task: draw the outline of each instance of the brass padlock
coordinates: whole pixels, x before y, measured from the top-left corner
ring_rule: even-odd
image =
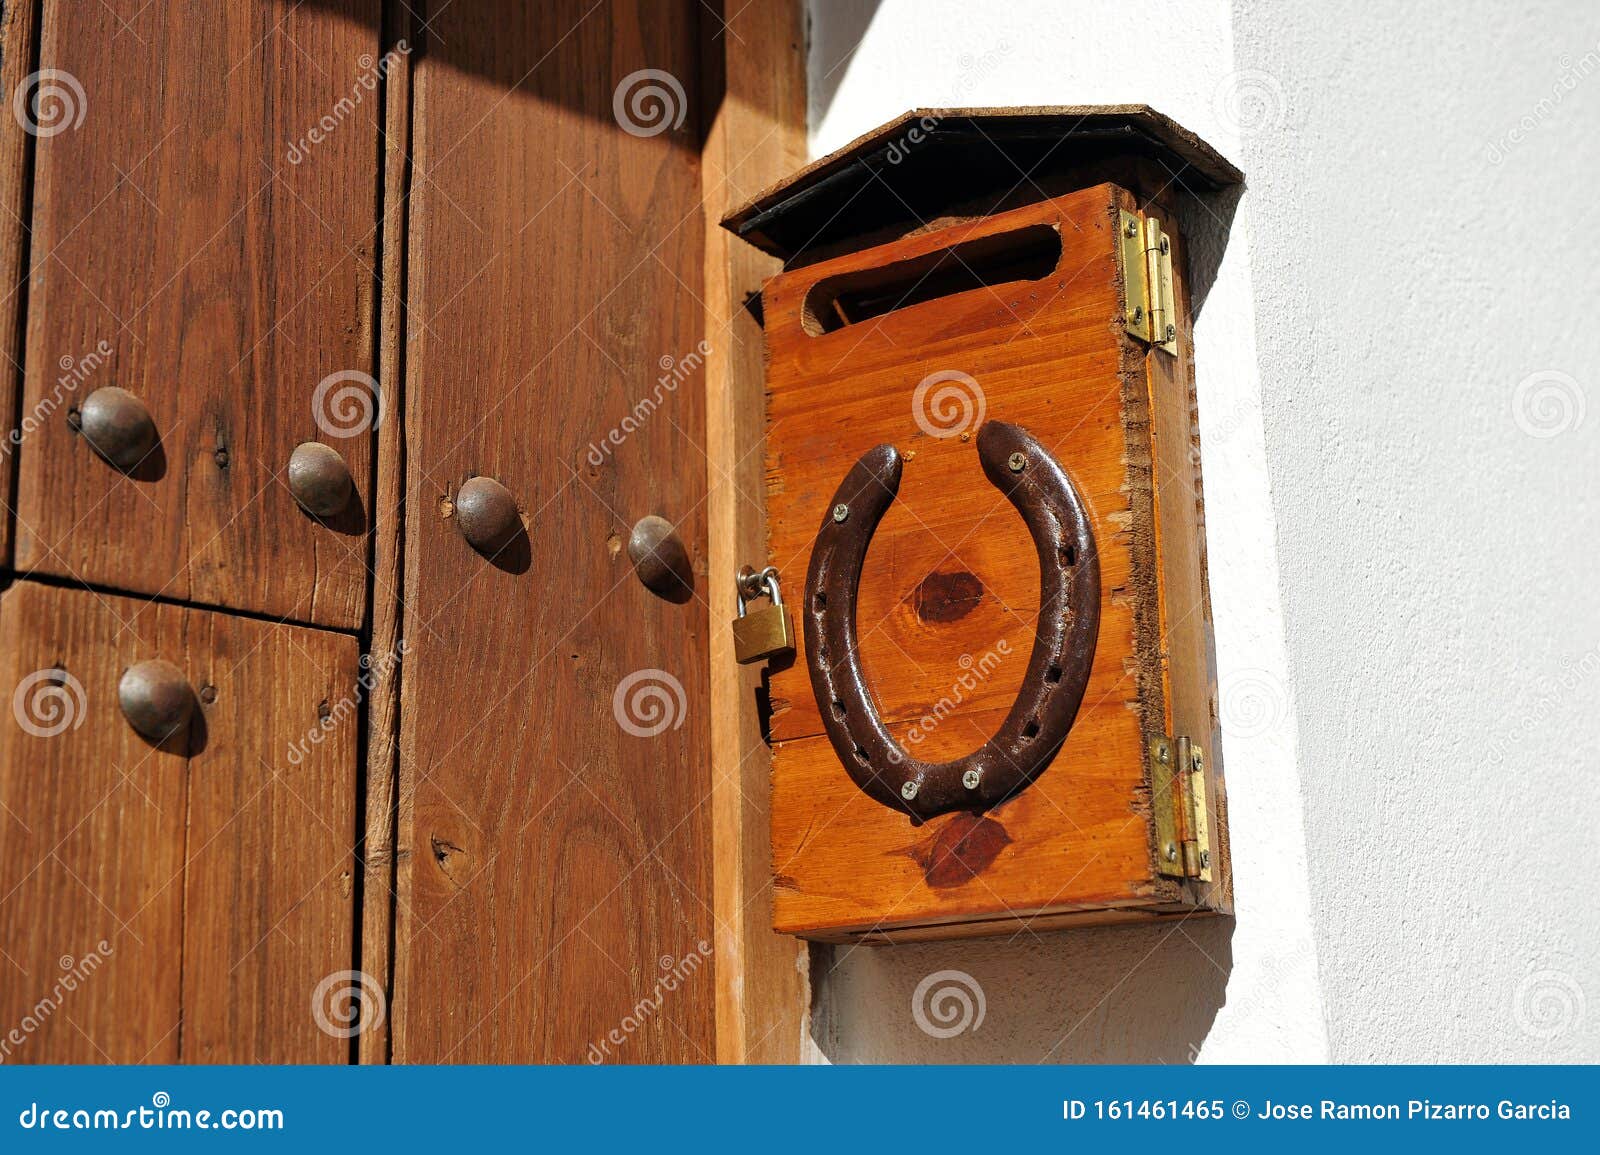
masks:
[[[739,615],[732,624],[736,660],[741,664],[749,664],[771,659],[792,657],[795,650],[795,637],[792,619],[782,602],[777,568],[770,566],[758,573],[747,569],[739,574],[737,581]],[[770,605],[752,613],[747,610],[747,599],[764,595],[770,599]]]

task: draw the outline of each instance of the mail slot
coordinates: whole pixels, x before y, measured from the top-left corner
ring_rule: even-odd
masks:
[[[816,940],[884,942],[970,936],[1230,911],[1232,894],[1208,596],[1187,256],[1180,212],[1241,179],[1235,168],[1190,133],[1146,107],[915,112],[820,160],[729,216],[724,226],[786,262],[760,298],[767,353],[766,498],[769,554],[796,620],[793,658],[769,666],[774,927]]]

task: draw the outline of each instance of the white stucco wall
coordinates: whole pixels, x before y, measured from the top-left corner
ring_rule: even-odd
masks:
[[[1587,2],[1358,4],[1296,14],[1283,5],[1242,0],[1235,6],[1235,62],[1273,108],[1244,149],[1265,420],[1299,746],[1319,969],[1334,1058],[1353,1060],[1597,1060],[1600,1049],[1600,912],[1592,869],[1600,805],[1600,411],[1600,325],[1591,317],[1599,297],[1600,9]]]
[[[1312,936],[1299,783],[1265,450],[1247,235],[1238,219],[1228,235],[1222,206],[1196,206],[1181,227],[1196,246],[1225,247],[1216,279],[1196,322],[1196,341],[1213,602],[1238,905],[1237,919],[1102,929],[918,947],[835,949],[817,961],[813,1036],[823,1057],[845,1061],[1316,1061],[1327,1055]],[[812,151],[820,156],[911,106],[1145,102],[1164,111],[1240,160],[1240,110],[1231,98],[1231,24],[1227,5],[1159,2],[1132,10],[1121,4],[916,2],[823,3],[812,5],[811,49]],[[970,974],[984,992],[984,1018],[978,1029],[939,1039],[921,1030],[912,1012],[912,996],[925,976],[947,968]],[[1169,30],[1148,57],[1149,27]]]
[[[820,1056],[837,1061],[1600,1060],[1600,908],[1588,870],[1600,825],[1600,432],[1600,340],[1595,181],[1600,174],[1600,12],[1579,0],[1504,6],[1489,0],[1426,4],[1086,3],[812,0],[812,150],[819,155],[913,105],[1146,102],[1173,116],[1242,164],[1249,186],[1228,229],[1202,205],[1183,224],[1187,236],[1226,250],[1195,327],[1213,601],[1238,903],[1238,918],[926,947],[837,950],[819,959],[814,1034]],[[984,991],[983,1025],[945,1040],[923,1032],[911,1012],[918,981],[947,968],[968,972]]]

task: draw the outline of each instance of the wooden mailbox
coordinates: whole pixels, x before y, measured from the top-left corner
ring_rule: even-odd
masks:
[[[1230,910],[1226,799],[1219,760],[1185,245],[1177,214],[1181,198],[1239,182],[1237,171],[1201,141],[1147,107],[914,112],[813,164],[728,217],[726,227],[787,262],[762,295],[767,361],[766,477],[769,553],[800,634],[794,661],[770,668],[774,928],[817,940],[882,942],[982,935]]]

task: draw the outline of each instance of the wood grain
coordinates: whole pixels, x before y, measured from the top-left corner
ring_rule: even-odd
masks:
[[[375,205],[381,102],[362,82],[376,66],[379,0],[292,6],[169,0],[111,5],[45,0],[40,66],[69,74],[81,88],[81,122],[38,141],[24,409],[50,412],[22,448],[17,507],[17,568],[184,600],[351,628],[362,623],[370,494],[371,433],[347,434],[349,413],[314,404],[319,385],[334,373],[372,373]],[[100,461],[71,427],[71,408],[95,387],[117,383],[142,398],[154,416],[163,443],[134,478],[125,477]],[[357,482],[359,504],[327,527],[300,512],[282,479],[289,453],[301,441],[325,441],[345,457]]]
[[[216,700],[205,709],[206,745],[189,759],[188,825],[184,903],[183,1061],[199,1063],[347,1062],[349,1051],[340,1001],[356,984],[336,977],[351,968],[354,929],[355,813],[359,695],[356,640],[340,634],[236,618],[224,613],[186,613],[187,666],[197,687],[213,686]],[[324,980],[333,981],[322,999],[313,998]]]
[[[164,610],[146,616],[138,633],[119,632],[135,608],[125,601],[19,583],[0,597],[0,684],[11,702],[39,671],[58,669],[77,683],[61,678],[52,703],[42,696],[55,678],[35,683],[21,710],[42,728],[33,734],[9,716],[0,727],[0,906],[6,979],[0,983],[0,1021],[17,1026],[47,997],[57,1008],[6,1057],[8,1062],[177,1062],[180,1054],[186,765],[183,754],[149,747],[119,716],[116,687],[124,667],[147,656],[184,653],[182,614]],[[71,992],[53,992],[80,959],[93,968]]]
[[[10,435],[0,445],[5,455],[0,468],[0,567],[9,567],[12,560],[14,501],[13,492],[17,449],[28,428],[17,406],[23,375],[22,323],[27,299],[26,257],[31,214],[31,165],[34,140],[15,115],[0,117],[0,421]],[[16,94],[34,67],[33,59],[38,0],[0,0],[0,93]]]
[[[21,582],[0,598],[0,683],[11,696],[39,670],[59,671],[22,699],[0,734],[0,925],[4,925],[0,1016],[8,1025],[39,1020],[8,1062],[338,1062],[349,1046],[317,1026],[311,996],[324,976],[349,968],[352,929],[350,837],[357,731],[338,704],[354,688],[355,640],[330,633]],[[126,666],[155,656],[183,668],[203,703],[191,741],[153,747],[133,733],[117,706],[117,684]],[[36,695],[54,683],[55,709]],[[319,706],[341,723],[323,730]],[[79,982],[63,994],[56,985],[71,973]]]
[[[1114,255],[1109,246],[1109,194],[1083,195],[1052,207],[1018,210],[976,227],[986,234],[1059,219],[1062,245],[1058,276],[1000,291],[975,290],[816,337],[801,332],[802,301],[810,284],[851,267],[847,257],[773,280],[764,297],[771,357],[767,475],[771,557],[783,572],[803,576],[815,532],[848,465],[876,443],[891,442],[907,457],[900,493],[873,537],[857,618],[864,658],[886,721],[918,720],[951,692],[964,653],[975,659],[1004,643],[1022,660],[1003,663],[966,697],[971,709],[1008,707],[1021,680],[1038,606],[1038,563],[1022,520],[980,474],[974,441],[979,414],[1034,429],[1065,466],[1093,513],[1107,592],[1096,663],[1120,678],[1121,652],[1131,648],[1131,605],[1110,595],[1129,582],[1129,499],[1122,418],[1121,343],[1111,323],[1117,307]],[[802,660],[773,678],[773,736],[782,742],[823,732]],[[913,399],[920,381],[944,371],[967,376],[947,383],[968,401],[942,417],[931,394],[919,410]],[[901,243],[906,254],[945,247],[941,235]],[[1086,707],[1106,695],[1101,683],[1086,694]],[[964,424],[966,435],[936,436]]]
[[[826,261],[774,279],[765,295],[769,364],[768,492],[771,560],[789,573],[804,573],[815,530],[848,466],[873,444],[892,442],[908,460],[899,495],[873,539],[862,581],[858,617],[864,663],[890,731],[925,759],[967,753],[994,732],[1021,683],[1038,611],[1038,563],[1021,520],[981,477],[972,440],[981,417],[1014,422],[1035,433],[1063,463],[1091,511],[1102,568],[1101,628],[1091,678],[1077,722],[1055,764],[1030,787],[980,820],[953,814],[919,828],[854,789],[822,732],[803,659],[773,677],[773,857],[778,929],[833,940],[963,922],[1015,925],[1033,917],[1200,900],[1154,870],[1144,740],[1170,726],[1155,545],[1158,520],[1153,484],[1151,388],[1171,386],[1148,376],[1146,352],[1124,334],[1113,236],[1122,190],[1102,184],[1037,204]],[[1058,230],[1062,250],[1054,273],[1042,279],[987,286],[910,306],[818,336],[806,331],[806,296],[815,283],[1044,222]],[[933,384],[957,389],[967,405],[915,404],[916,388],[935,374],[962,374]],[[1172,552],[1193,551],[1193,516],[1165,523]],[[1187,445],[1190,412],[1184,399],[1181,439]]]
[[[678,606],[645,591],[621,547],[634,521],[652,512],[672,520],[705,581],[706,520],[705,387],[694,354],[705,324],[697,103],[698,4],[500,3],[440,7],[415,70],[408,296],[406,605],[394,1010],[391,1035],[394,1061],[709,1061],[713,1056],[713,919],[706,593]],[[529,537],[490,561],[469,548],[450,518],[455,490],[474,474],[498,478],[519,500]],[[684,123],[652,135],[623,131],[613,107],[618,85],[645,68],[667,72],[684,91]],[[666,725],[657,734],[624,682],[634,674],[663,689]],[[655,392],[668,364],[686,373],[678,385]],[[647,396],[656,402],[639,421],[634,407]]]
[[[1158,522],[1162,672],[1169,733],[1190,735],[1204,747],[1209,829],[1213,839],[1214,885],[1184,881],[1186,897],[1224,911],[1233,909],[1233,884],[1228,839],[1227,806],[1207,575],[1205,522],[1192,327],[1185,322],[1175,357],[1146,357],[1153,419],[1151,427],[1154,490]],[[1174,270],[1186,269],[1187,253],[1183,238],[1174,225],[1177,208],[1166,195],[1141,203],[1130,193],[1121,193],[1120,206],[1159,217],[1172,238]],[[1188,277],[1173,278],[1177,312],[1184,319],[1192,315]]]
[[[778,261],[734,240],[715,225],[723,213],[805,161],[804,38],[800,3],[744,5],[701,51],[721,64],[723,91],[704,149],[705,247],[707,326],[711,348],[706,367],[711,655],[711,725],[717,942],[717,1060],[726,1063],[796,1062],[800,1057],[808,1006],[806,952],[802,944],[773,935],[769,821],[770,759],[761,726],[763,668],[737,665],[727,624],[738,612],[731,574],[763,555],[765,536],[761,448],[766,426],[761,329],[744,304],[779,267]]]
[[[411,52],[406,52],[386,74],[385,113],[379,379],[389,416],[378,429],[373,544],[371,629],[369,651],[376,661],[399,658],[395,673],[376,686],[368,699],[364,839],[359,855],[362,869],[361,969],[390,993],[392,981],[396,827],[399,788],[400,686],[403,675],[402,645],[404,510],[404,389],[406,240],[410,174]],[[405,0],[387,0],[387,38],[410,48],[417,43],[417,19]],[[387,1017],[359,1035],[358,1058],[364,1065],[388,1061],[390,1021]]]

